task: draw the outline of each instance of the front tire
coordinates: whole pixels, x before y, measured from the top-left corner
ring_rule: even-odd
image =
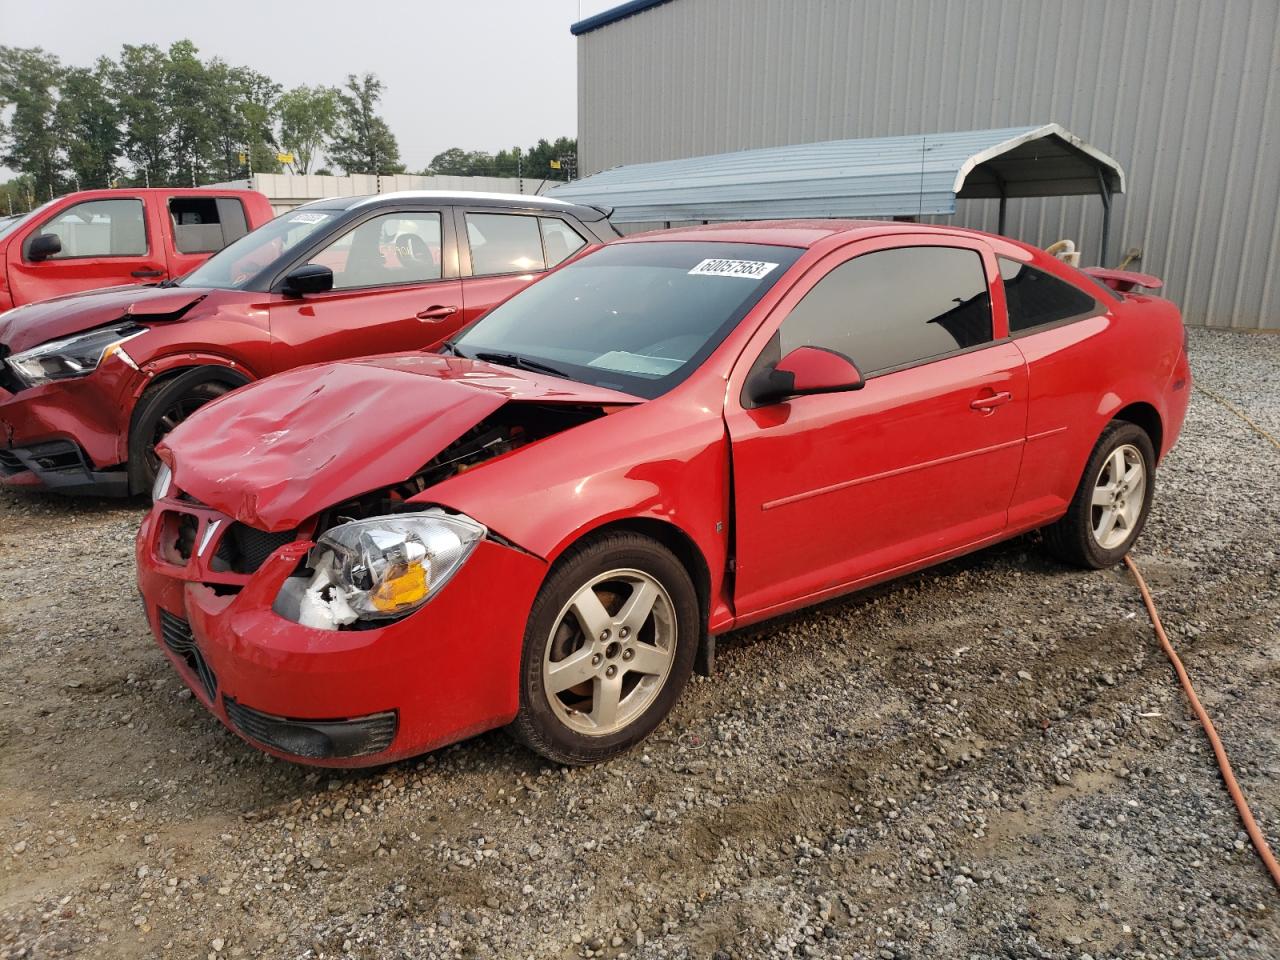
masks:
[[[247,382],[233,373],[216,368],[193,368],[151,387],[140,399],[132,419],[128,444],[129,454],[128,468],[131,494],[140,494],[150,489],[160,464],[154,449],[175,427],[202,406]]]
[[[1093,451],[1067,513],[1044,531],[1046,545],[1050,552],[1065,562],[1089,569],[1103,569],[1121,562],[1145,526],[1154,492],[1156,457],[1151,439],[1141,427],[1125,421],[1112,421],[1104,431]]]
[[[553,570],[536,598],[527,624],[521,663],[520,708],[508,731],[531,749],[556,762],[569,765],[596,763],[627,751],[648,736],[672,710],[691,674],[702,628],[697,594],[687,571],[668,549],[647,537],[629,533],[608,534],[571,549]]]

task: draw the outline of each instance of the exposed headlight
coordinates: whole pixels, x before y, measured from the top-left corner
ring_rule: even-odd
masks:
[[[295,576],[285,582],[274,606],[276,612],[305,626],[332,630],[359,621],[382,621],[398,619],[423,606],[445,586],[488,532],[484,526],[468,518],[433,508],[418,514],[403,514],[370,518],[333,527],[319,538],[307,564],[314,573],[308,578]]]
[[[5,361],[27,386],[43,385],[50,382],[84,376],[94,371],[105,358],[118,349],[126,341],[147,332],[147,328],[128,322],[98,329],[63,339],[53,341],[11,356]]]
[[[172,475],[171,471],[168,465],[162,462],[159,467],[153,484],[152,493],[153,502],[162,499],[167,496],[171,485]]]

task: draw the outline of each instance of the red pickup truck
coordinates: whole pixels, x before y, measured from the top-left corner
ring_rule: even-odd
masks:
[[[0,312],[31,302],[102,287],[161,281],[186,274],[227,245],[275,216],[265,195],[246,190],[152,188],[81,191],[52,200],[23,217],[0,223]]]

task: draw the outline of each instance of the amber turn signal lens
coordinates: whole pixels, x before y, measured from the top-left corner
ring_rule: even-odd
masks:
[[[403,608],[416,605],[426,598],[429,588],[426,569],[422,562],[414,562],[381,583],[371,595],[371,605],[380,612],[393,613]]]

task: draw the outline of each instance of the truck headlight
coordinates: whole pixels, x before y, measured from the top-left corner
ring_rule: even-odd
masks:
[[[287,579],[274,606],[277,613],[305,626],[332,630],[360,621],[387,621],[401,618],[421,607],[441,591],[488,532],[484,526],[469,518],[432,508],[421,513],[384,516],[342,524],[327,531],[317,541],[308,561],[312,576]]]
[[[6,362],[27,386],[32,387],[56,381],[84,376],[94,371],[105,358],[121,348],[123,343],[146,332],[148,328],[130,322],[102,328],[46,343],[9,357]]]

